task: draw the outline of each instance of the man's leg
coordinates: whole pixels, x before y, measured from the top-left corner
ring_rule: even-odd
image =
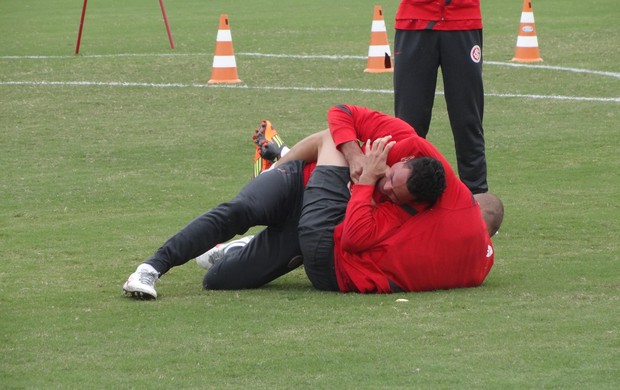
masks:
[[[300,160],[281,165],[277,170],[270,171],[260,175],[244,187],[234,199],[218,206],[197,218],[163,244],[152,257],[144,263],[152,268],[160,275],[155,275],[155,279],[168,271],[173,267],[181,265],[200,255],[217,244],[229,240],[238,234],[243,234],[251,227],[259,225],[278,226],[286,223],[291,214],[290,210],[301,202],[303,190],[303,164]],[[132,285],[137,283],[139,288],[139,282],[130,283],[135,272],[124,286],[125,291],[131,293],[133,289]],[[156,293],[153,288],[146,291],[139,291],[155,297]],[[151,286],[155,283],[152,279]]]
[[[327,133],[320,144],[317,166],[311,176],[304,193],[303,206],[299,224],[299,238],[304,261],[304,268],[307,275],[314,287],[320,290],[339,291],[334,265],[334,246],[333,233],[336,225],[343,220],[350,195],[348,184],[350,179],[347,163],[342,154],[337,150],[329,133]]]
[[[438,42],[439,36],[438,32],[427,30],[416,31],[404,30],[396,30],[394,50],[394,106],[395,116],[409,123],[421,137],[426,137],[430,124],[435,95],[439,60]]]
[[[299,185],[303,179],[302,173],[303,163],[299,162],[292,162],[276,170],[267,172],[259,176],[243,187],[236,197],[229,202],[223,203],[195,219],[178,233],[172,237],[146,262],[154,267],[160,274],[164,274],[173,267],[181,265],[200,255],[217,244],[228,241],[236,235],[243,234],[251,227],[262,225],[268,226],[282,224],[289,215],[289,208],[293,206],[300,190]]]
[[[222,259],[209,269],[203,280],[203,288],[210,290],[232,290],[258,288],[299,267],[302,263],[297,228],[302,202],[302,193],[301,191],[296,208],[290,210],[290,217],[286,223],[278,226],[270,226],[255,236],[245,246],[231,249],[225,253]]]
[[[223,259],[210,269],[204,278],[203,285],[205,289],[239,289],[259,287],[287,273],[301,265],[301,253],[297,231],[303,200],[303,184],[301,183],[295,197],[290,197],[290,204],[286,208],[288,212],[287,217],[282,223],[269,226],[255,237],[245,246],[236,250],[231,250],[225,254]],[[273,169],[277,170],[288,162],[295,160],[317,161],[324,138],[330,143],[333,154],[332,158],[337,158],[338,163],[346,165],[346,161],[335,148],[328,129],[306,137],[293,146],[284,157],[279,160]],[[329,163],[327,154],[323,153],[321,159],[321,163]]]
[[[444,82],[445,98],[454,139],[459,177],[474,194],[488,192],[484,134],[483,128],[484,96],[482,73],[482,30],[472,30],[470,31],[444,31],[439,33],[443,35],[442,44],[442,71]]]
[[[255,237],[246,245],[239,249],[232,249],[224,254],[224,258],[214,266],[210,268],[204,279],[203,283],[204,289],[239,289],[259,287],[287,273],[301,265],[301,253],[297,231],[303,200],[303,184],[300,185],[295,197],[291,197],[287,217],[282,223],[269,226]],[[309,136],[298,142],[289,150],[287,154],[279,159],[272,170],[277,170],[289,161],[302,160],[310,162],[316,161],[324,138],[328,138],[333,145],[328,129]],[[339,152],[337,157],[343,158]]]

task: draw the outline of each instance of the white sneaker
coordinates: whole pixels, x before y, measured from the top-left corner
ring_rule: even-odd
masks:
[[[234,240],[224,244],[218,244],[213,248],[203,254],[199,256],[195,259],[198,265],[202,268],[207,270],[223,259],[225,253],[226,253],[232,248],[236,248],[244,246],[255,236],[251,235],[249,236],[243,237],[237,240]]]
[[[150,264],[140,264],[135,272],[131,274],[123,286],[123,292],[127,295],[137,299],[157,299],[157,293],[154,287],[155,282],[159,279],[159,274]]]

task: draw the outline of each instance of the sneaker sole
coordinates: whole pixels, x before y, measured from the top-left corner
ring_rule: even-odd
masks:
[[[124,291],[124,295],[131,298],[139,300],[154,300],[157,298],[156,297],[150,294],[144,292],[138,291],[134,291],[122,290]]]

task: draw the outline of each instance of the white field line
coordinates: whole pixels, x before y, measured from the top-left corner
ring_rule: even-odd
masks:
[[[147,83],[111,82],[92,82],[88,81],[64,82],[42,81],[38,82],[20,81],[0,81],[0,85],[13,85],[84,86],[135,87],[178,88],[239,88],[265,90],[287,90],[325,92],[351,92],[372,93],[391,94],[393,90],[382,90],[347,88],[331,88],[268,86],[229,85],[213,84],[189,84],[171,83],[165,84]],[[563,100],[582,101],[619,102],[620,98],[608,98],[586,97],[550,95],[514,94],[485,93],[485,96],[494,97]],[[579,73],[584,73],[609,77],[620,78],[620,73],[596,71],[584,69],[568,68],[553,66],[513,63],[486,61],[485,63],[490,65],[532,68]],[[364,56],[309,55],[272,54],[256,53],[236,53],[240,56],[247,56],[281,58],[306,59],[345,60],[351,59],[362,60],[368,58]],[[107,58],[140,57],[207,56],[212,56],[211,54],[201,53],[190,53],[130,54],[92,55],[82,55],[81,58]],[[76,56],[0,56],[0,59],[67,59],[76,58]],[[444,94],[440,90],[437,94]]]
[[[540,69],[562,71],[576,73],[583,73],[604,76],[616,78],[620,79],[620,73],[616,72],[598,71],[585,69],[573,68],[560,67],[556,66],[542,65],[527,64],[521,63],[505,62],[485,61],[484,64],[488,64],[492,65],[512,67],[519,67]]]
[[[612,72],[554,66],[508,62],[486,61],[484,63],[489,65],[515,67],[534,68],[539,69],[561,71],[576,73],[583,73],[611,77],[620,79],[620,72]],[[344,60],[351,59],[356,60],[363,60],[368,58],[364,56],[328,55],[301,55],[257,53],[235,53],[239,56],[269,57],[276,58],[309,59]],[[135,57],[163,57],[186,56],[213,56],[212,54],[204,53],[156,53],[134,54],[128,53],[124,54],[97,55],[81,55],[77,57],[82,58],[112,58]],[[0,59],[63,59],[76,58],[77,56],[68,55],[64,56],[0,56]]]
[[[255,86],[228,84],[194,84],[172,83],[147,83],[125,82],[106,82],[84,81],[1,81],[0,85],[8,86],[12,85],[31,86],[84,86],[107,87],[138,87],[161,88],[216,88],[241,89],[288,91],[325,92],[344,92],[388,94],[392,94],[393,90],[379,89],[371,89],[318,87],[272,86]],[[580,97],[572,96],[550,95],[516,94],[484,93],[486,97],[534,99],[601,102],[620,102],[620,97],[614,98]],[[437,94],[443,94],[443,91],[437,91]]]

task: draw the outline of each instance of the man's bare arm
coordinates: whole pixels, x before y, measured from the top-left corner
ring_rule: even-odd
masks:
[[[301,160],[308,162],[313,162],[317,161],[319,149],[322,142],[322,138],[326,133],[329,134],[329,130],[324,130],[309,136],[296,143],[288,152],[285,156],[281,157],[273,166],[277,166],[288,161]]]

